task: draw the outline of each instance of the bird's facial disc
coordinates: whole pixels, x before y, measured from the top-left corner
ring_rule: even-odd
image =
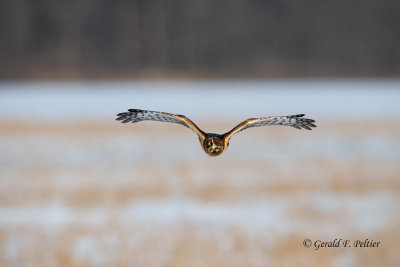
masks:
[[[206,150],[207,153],[212,156],[216,156],[222,153],[223,151],[223,145],[222,141],[216,138],[209,138],[206,142],[205,146]]]

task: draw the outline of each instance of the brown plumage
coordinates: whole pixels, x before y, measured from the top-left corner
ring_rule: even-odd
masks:
[[[223,153],[229,145],[229,141],[232,136],[237,133],[248,128],[269,125],[284,125],[293,127],[299,129],[303,128],[309,130],[313,127],[317,127],[314,123],[315,121],[311,119],[303,118],[304,114],[300,114],[288,116],[274,116],[259,118],[251,118],[242,122],[229,131],[223,134],[205,133],[199,128],[191,120],[184,116],[162,112],[136,109],[129,109],[128,112],[119,113],[116,120],[122,121],[122,123],[130,122],[134,123],[147,120],[176,123],[189,128],[197,134],[203,150],[210,156],[217,156]]]

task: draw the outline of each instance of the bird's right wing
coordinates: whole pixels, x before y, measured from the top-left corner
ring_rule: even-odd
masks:
[[[193,131],[198,135],[200,139],[204,140],[206,134],[194,124],[191,120],[186,117],[182,115],[172,114],[163,112],[135,109],[129,109],[128,112],[118,113],[116,119],[124,123],[130,122],[134,123],[146,120],[165,122],[175,123],[180,124],[191,129]]]

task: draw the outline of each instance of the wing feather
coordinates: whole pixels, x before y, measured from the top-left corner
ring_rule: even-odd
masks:
[[[199,128],[188,118],[182,115],[173,114],[164,112],[146,110],[136,109],[129,109],[128,112],[118,113],[116,120],[123,122],[121,123],[126,123],[130,122],[134,123],[147,120],[164,122],[175,123],[182,125],[189,128],[197,134],[200,138],[205,139],[205,133]]]
[[[244,121],[236,126],[230,131],[225,134],[225,138],[229,139],[232,135],[249,128],[254,127],[274,125],[279,125],[290,126],[300,130],[303,128],[309,130],[313,130],[310,128],[316,127],[315,120],[304,118],[304,114],[296,114],[298,115],[282,116],[274,116],[259,118],[251,118]]]

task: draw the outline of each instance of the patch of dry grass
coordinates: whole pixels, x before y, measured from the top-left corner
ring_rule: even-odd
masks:
[[[0,261],[0,266],[268,266],[350,266],[371,265],[395,266],[400,264],[397,226],[400,221],[398,204],[400,188],[399,146],[400,122],[321,122],[315,131],[303,132],[275,127],[248,130],[247,136],[235,136],[226,154],[211,160],[200,150],[200,146],[191,144],[192,133],[178,126],[170,125],[141,124],[131,128],[114,124],[79,123],[73,124],[53,124],[12,121],[1,123],[0,132]],[[302,245],[305,238],[328,241],[337,238],[356,240],[372,239],[383,242],[379,248],[325,248],[317,251]],[[210,123],[204,129],[231,129],[234,124],[218,125]],[[379,142],[369,146],[369,140]]]

